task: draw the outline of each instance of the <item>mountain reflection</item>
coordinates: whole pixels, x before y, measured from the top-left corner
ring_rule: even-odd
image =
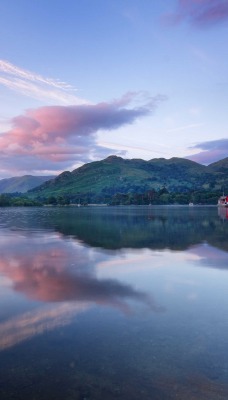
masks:
[[[101,210],[87,209],[75,211],[75,218],[70,217],[71,214],[65,212],[57,214],[55,220],[55,229],[65,235],[74,237],[93,247],[114,250],[126,248],[147,248],[160,250],[168,248],[172,250],[185,250],[191,246],[206,242],[215,247],[228,251],[228,220],[223,220],[228,217],[227,209],[218,209],[215,207],[182,207],[157,207],[137,208],[139,209],[124,208],[114,209],[108,208]]]
[[[46,236],[41,237],[33,234],[29,239],[25,237],[21,236],[10,237],[8,241],[4,238],[0,243],[1,247],[0,264],[0,273],[8,278],[12,284],[14,290],[24,294],[31,299],[46,302],[88,302],[116,307],[126,313],[133,312],[133,305],[128,303],[133,301],[141,303],[150,309],[158,312],[162,310],[155,302],[152,297],[141,291],[135,289],[131,286],[120,282],[114,279],[98,279],[96,275],[96,266],[99,262],[104,260],[104,256],[96,252],[92,252],[87,248],[71,240],[65,241],[56,235]]]
[[[22,211],[20,209],[2,210],[0,218],[1,226],[11,229],[19,229],[25,232],[36,231],[54,231],[62,234],[67,237],[72,237],[92,247],[110,250],[116,250],[128,248],[146,248],[159,250],[163,249],[180,250],[186,250],[192,246],[205,242],[224,251],[228,251],[228,209],[213,207],[162,207],[153,207],[86,207],[74,208],[74,207],[26,209]]]

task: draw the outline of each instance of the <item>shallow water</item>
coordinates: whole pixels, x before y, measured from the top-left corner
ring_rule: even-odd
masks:
[[[113,399],[136,400],[140,399],[167,400],[224,400],[228,398],[228,239],[228,210],[214,207],[150,207],[107,207],[85,208],[57,207],[0,209],[0,399],[37,400],[67,399],[84,400]]]

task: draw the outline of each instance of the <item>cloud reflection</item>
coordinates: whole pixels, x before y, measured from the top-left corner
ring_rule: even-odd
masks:
[[[158,312],[162,310],[156,303],[151,296],[126,284],[114,279],[99,279],[96,275],[96,266],[105,257],[99,253],[80,245],[76,242],[72,240],[64,241],[57,236],[48,241],[47,238],[34,235],[30,239],[23,237],[18,237],[10,238],[10,242],[4,242],[5,244],[2,248],[0,259],[0,273],[9,279],[12,283],[13,289],[23,294],[27,297],[33,300],[45,302],[87,302],[111,306],[115,307],[126,313],[133,313],[133,306],[132,302],[138,302],[148,307],[152,310]]]
[[[62,326],[68,325],[77,314],[86,310],[90,306],[85,303],[80,304],[62,304],[56,307],[56,306],[49,307],[46,309],[40,309],[22,314],[7,321],[0,323],[0,350],[4,350],[18,344],[31,338],[35,336]]]
[[[206,243],[200,245],[194,246],[190,249],[189,248],[188,252],[195,255],[199,258],[194,259],[194,263],[198,264],[201,266],[205,266],[206,268],[210,267],[211,268],[222,269],[227,270],[228,268],[228,256],[227,252],[224,251],[213,247]]]

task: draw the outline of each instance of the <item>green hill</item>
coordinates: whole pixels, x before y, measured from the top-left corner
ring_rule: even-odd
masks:
[[[228,175],[225,166],[228,165],[228,158],[219,162],[206,166],[197,163],[187,159],[175,158],[168,159],[160,158],[147,161],[139,159],[125,159],[115,156],[110,156],[103,160],[89,163],[82,166],[71,172],[65,171],[54,179],[46,182],[29,192],[32,197],[65,196],[86,196],[97,201],[101,198],[107,196],[112,196],[118,193],[143,193],[149,190],[159,190],[164,187],[170,192],[183,192],[195,190],[220,190],[224,185],[228,187]]]
[[[221,160],[217,162],[210,164],[209,168],[214,171],[219,173],[226,174],[228,173],[228,157],[226,158]]]
[[[18,177],[14,177],[0,180],[0,193],[13,193],[17,192],[24,193],[31,189],[35,188],[35,187],[40,185],[46,181],[51,179],[55,177],[53,176],[40,176],[24,175],[26,176]]]

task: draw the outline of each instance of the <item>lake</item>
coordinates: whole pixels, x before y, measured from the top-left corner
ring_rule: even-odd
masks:
[[[101,400],[117,399],[130,400],[227,400],[228,394],[228,209],[198,206],[191,207],[179,206],[141,206],[134,207],[62,207],[24,208],[0,208],[0,400]]]

